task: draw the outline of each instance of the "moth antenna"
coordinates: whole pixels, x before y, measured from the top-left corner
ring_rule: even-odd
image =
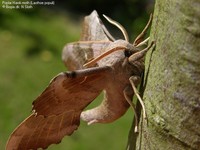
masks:
[[[108,55],[114,52],[119,50],[123,50],[127,48],[124,46],[119,46],[114,48],[113,48],[105,52],[97,57],[93,59],[87,63],[82,66],[85,67],[86,67],[94,65],[95,63],[103,58]]]
[[[103,15],[106,19],[106,20],[115,26],[119,29],[120,29],[120,30],[122,33],[126,41],[129,41],[128,33],[127,32],[123,26],[119,23],[116,21],[115,21],[107,16],[103,14]]]

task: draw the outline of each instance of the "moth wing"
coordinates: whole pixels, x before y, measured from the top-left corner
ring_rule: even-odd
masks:
[[[33,103],[33,107],[34,113],[31,115],[18,126],[11,135],[7,143],[7,150],[19,149],[23,150],[28,149],[47,148],[51,144],[60,142],[62,138],[66,135],[71,135],[78,127],[80,123],[80,115],[83,109],[96,98],[103,89],[107,78],[106,77],[105,72],[97,72],[84,77],[79,77],[71,78],[67,77],[65,73],[61,73],[52,80],[50,84],[44,91]]]
[[[110,68],[105,68],[104,70],[93,72],[93,73],[86,76],[76,77],[67,77],[69,76],[65,74],[67,73],[62,73],[57,76],[52,80],[50,84],[44,91],[33,103],[33,109],[37,115],[41,115],[45,116],[56,115],[62,114],[63,112],[71,110],[80,111],[80,112],[91,102],[97,97],[104,88],[105,84],[105,80],[107,76],[110,73],[105,73],[105,71],[110,71]]]
[[[83,65],[101,54],[103,49],[104,49],[112,42],[108,41],[97,41],[91,42],[79,41],[81,42],[70,43],[65,46],[63,50],[62,57],[62,59],[65,65],[68,69],[69,70],[74,70],[83,69]]]
[[[81,41],[109,41],[109,39],[107,35],[106,36],[105,31],[109,34],[108,30],[106,28],[99,17],[98,13],[94,10],[90,15],[85,17],[84,20],[82,27]]]
[[[75,43],[70,43],[65,46],[62,53],[62,59],[65,65],[68,69],[68,70],[72,70],[83,69],[83,65],[88,62],[93,58],[100,55],[102,53],[101,50],[105,48],[111,42],[108,37],[107,33],[109,36],[110,34],[100,19],[96,11],[93,11],[90,15],[85,17],[84,20],[82,27],[82,32],[80,41]],[[107,34],[104,32],[106,31]]]
[[[75,114],[77,113],[70,111],[59,115],[54,115],[46,117],[42,116],[43,115],[36,116],[33,114],[31,115],[20,124],[14,131],[11,135],[7,144],[6,150],[26,150],[31,149],[36,150],[39,148],[45,149],[51,144],[56,144],[60,143],[62,138],[66,135],[70,135],[78,128],[79,124],[79,114]]]

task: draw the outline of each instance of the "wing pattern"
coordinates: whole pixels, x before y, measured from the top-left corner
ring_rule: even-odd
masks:
[[[65,73],[61,73],[52,80],[50,84],[44,91],[33,103],[33,113],[19,125],[11,135],[8,141],[7,146],[7,150],[24,150],[41,148],[45,149],[51,144],[60,142],[62,138],[66,135],[71,135],[78,127],[80,123],[80,115],[83,109],[97,97],[104,87],[104,82],[106,79],[105,71],[101,73],[94,73],[84,77],[80,77],[72,78],[68,77]]]
[[[85,17],[84,20],[82,28],[81,41],[109,41],[109,39],[107,35],[105,33],[106,30],[108,34],[110,34],[104,25],[99,17],[98,13],[94,10],[90,15]]]
[[[64,63],[69,70],[83,69],[83,65],[92,59],[98,56],[102,53],[102,49],[103,49],[113,41],[110,41],[107,35],[111,35],[110,34],[100,19],[96,11],[94,10],[90,15],[85,17],[84,20],[82,28],[82,32],[81,37],[79,42],[69,43],[63,48],[62,57],[62,59]],[[106,32],[108,34],[105,34],[105,30]]]
[[[19,125],[13,133],[8,142],[7,147],[8,150],[27,150],[31,149],[35,150],[39,148],[41,148],[46,149],[49,145],[54,143],[56,144],[60,142],[62,138],[66,135],[71,135],[75,129],[76,130],[78,128],[80,121],[79,119],[80,113],[76,113],[73,111],[69,111],[64,113],[57,116],[56,115],[52,115],[47,117],[41,116],[43,115],[37,116],[33,114],[31,115]]]

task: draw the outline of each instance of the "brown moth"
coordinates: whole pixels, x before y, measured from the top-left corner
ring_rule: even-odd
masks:
[[[104,16],[110,23],[118,27],[123,33],[125,40],[115,40],[102,23],[98,16],[97,12],[93,11],[89,16],[85,17],[83,27],[82,35],[80,41],[68,44],[64,47],[62,57],[65,64],[70,71],[60,73],[52,79],[49,85],[33,103],[32,114],[21,123],[11,134],[6,147],[7,150],[26,150],[31,149],[35,150],[39,148],[46,149],[49,145],[61,142],[62,138],[67,135],[71,135],[78,127],[80,123],[80,118],[89,124],[98,123],[107,123],[112,122],[121,117],[131,105],[135,113],[136,125],[136,132],[137,130],[137,116],[133,105],[131,101],[134,94],[138,97],[143,109],[143,114],[145,118],[145,111],[143,103],[137,91],[136,87],[140,82],[141,75],[144,70],[144,62],[143,57],[148,50],[154,43],[152,42],[149,46],[142,50],[138,47],[145,45],[148,39],[142,41],[145,33],[152,19],[151,16],[147,25],[142,32],[131,45],[128,41],[128,36],[125,29],[120,24],[106,16]],[[103,90],[104,94],[104,98],[99,107],[84,111],[85,107],[91,103]]]

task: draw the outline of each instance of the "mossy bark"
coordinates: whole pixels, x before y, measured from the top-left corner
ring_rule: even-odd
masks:
[[[129,142],[129,150],[137,149],[138,150],[195,150],[200,149],[200,0],[157,0],[155,4],[154,16],[150,36],[151,41],[155,39],[156,43],[155,48],[147,53],[145,64],[144,90],[143,97],[147,113],[148,122],[140,118],[140,131],[138,136],[133,131],[130,131]],[[136,145],[134,145],[134,136],[136,136]]]

